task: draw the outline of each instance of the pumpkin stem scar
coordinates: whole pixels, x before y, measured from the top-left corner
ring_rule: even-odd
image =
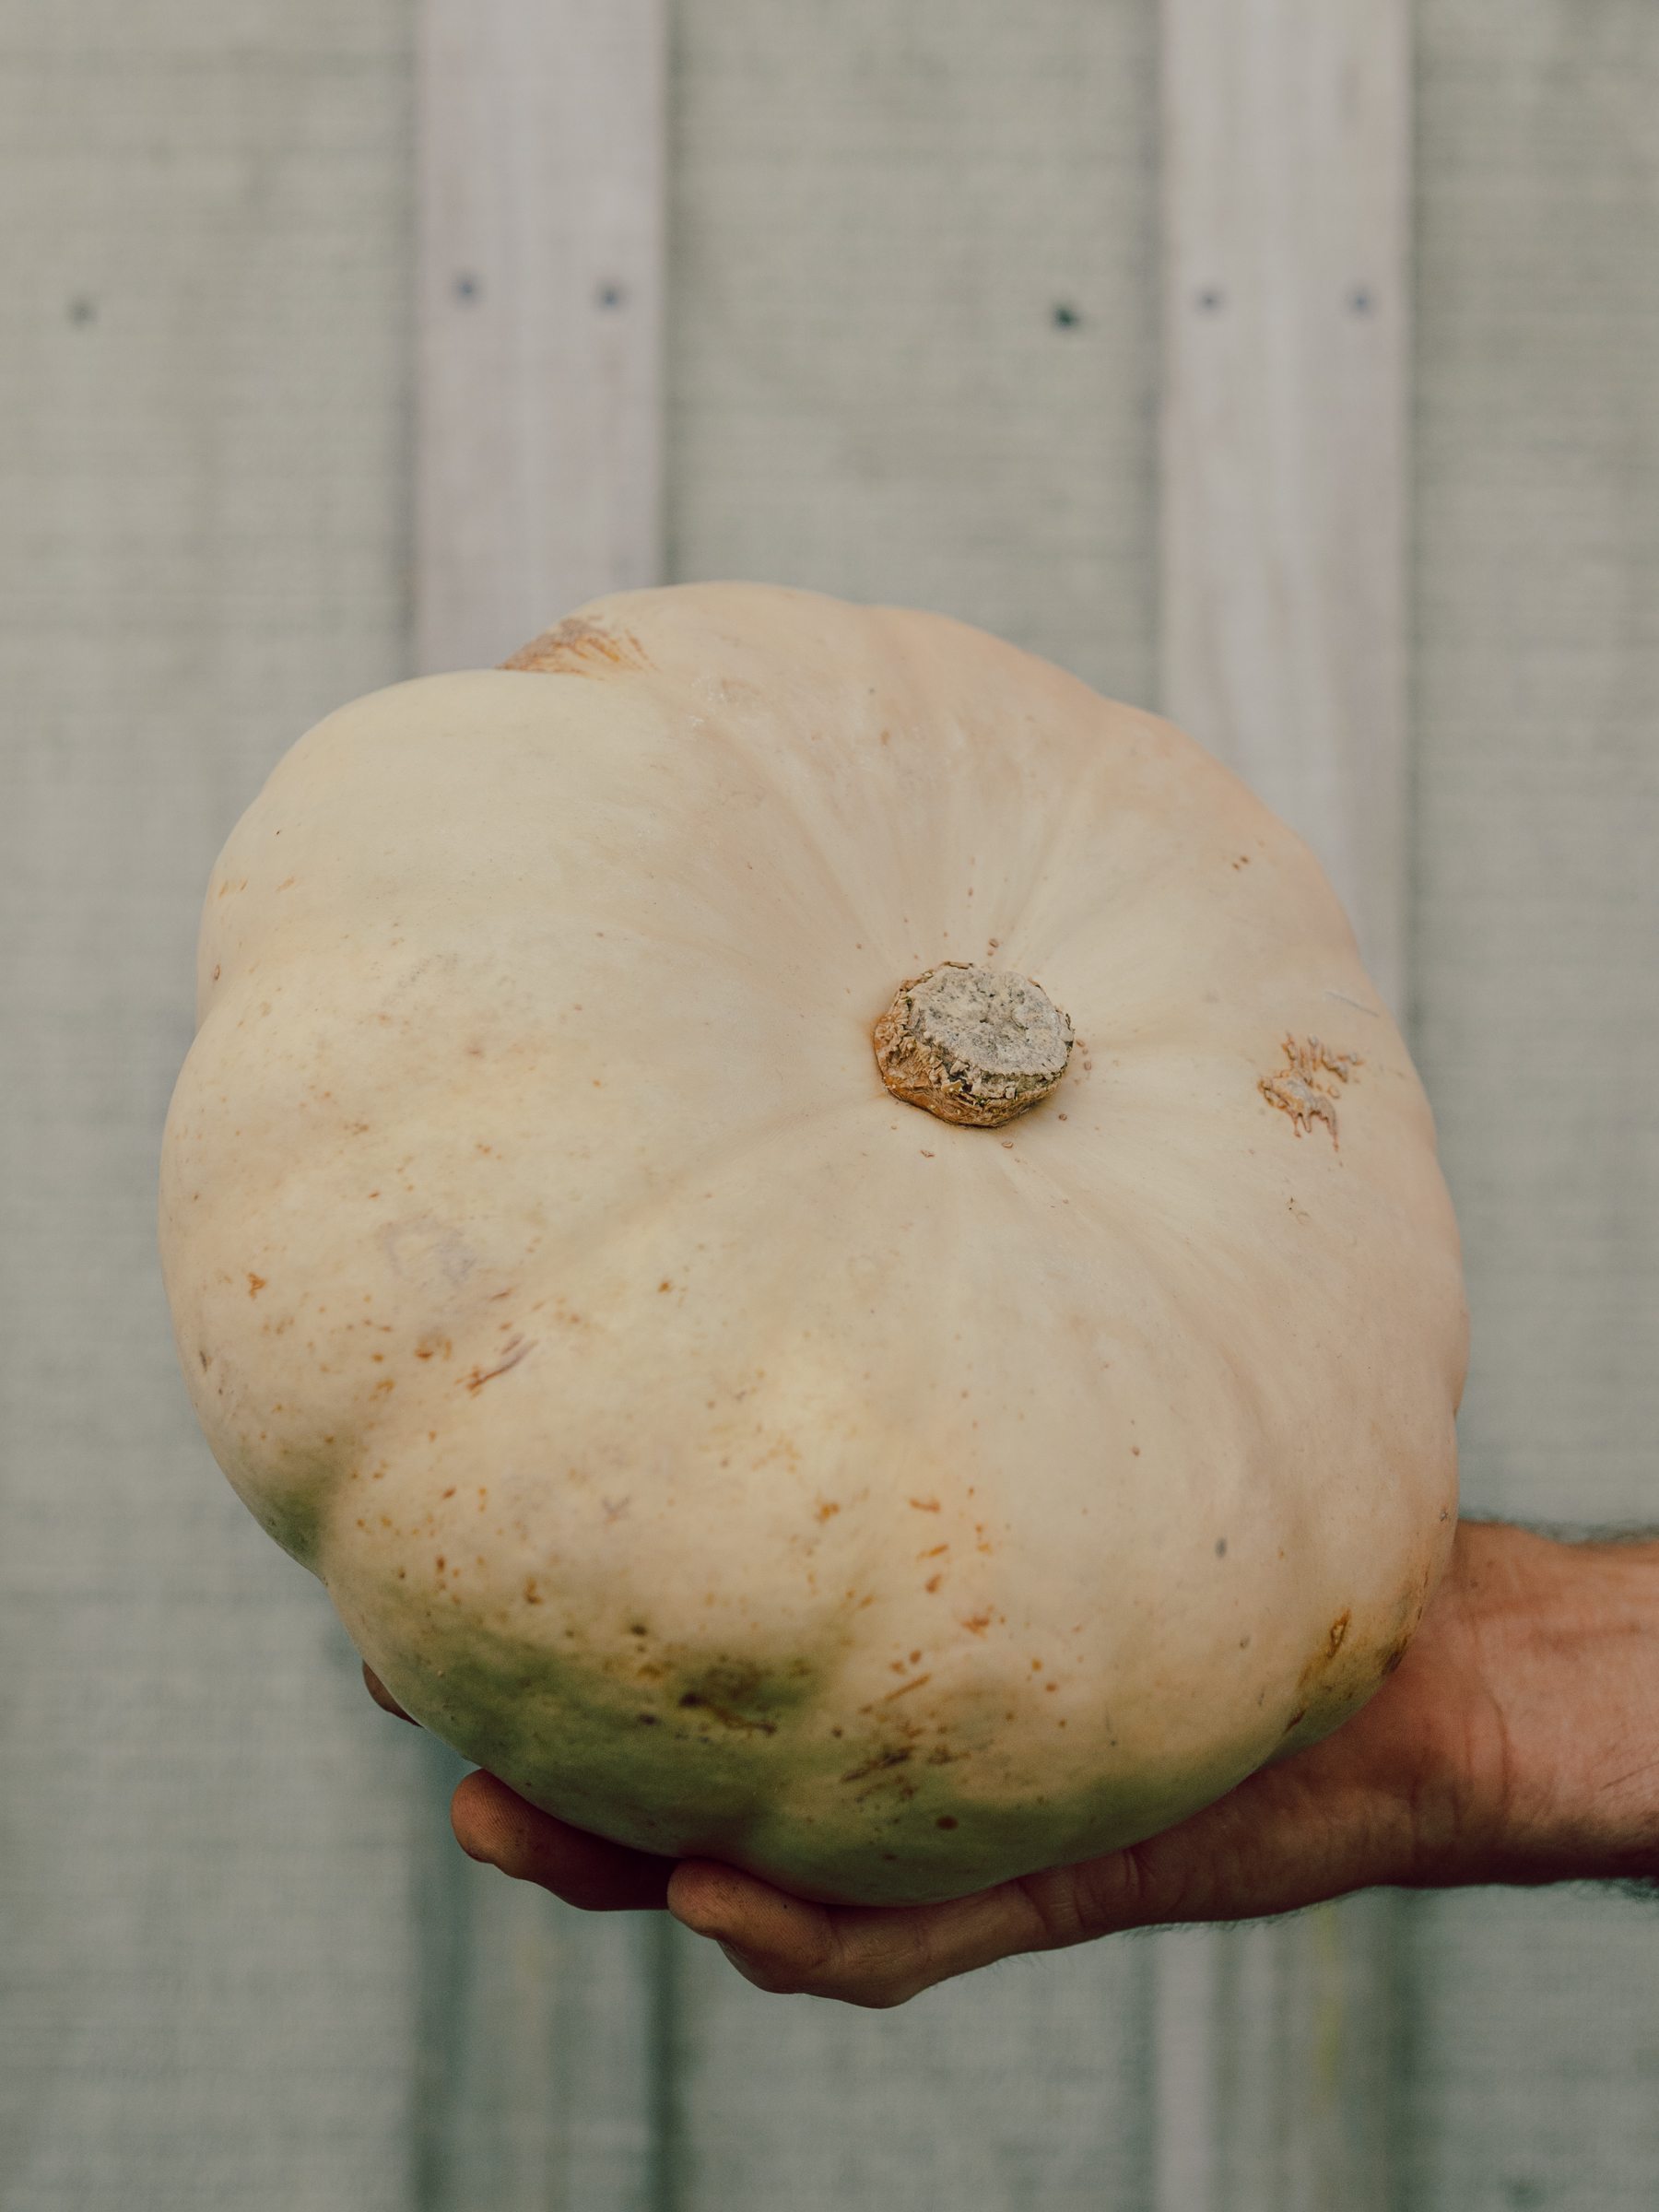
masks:
[[[1027,978],[950,960],[902,984],[874,1030],[875,1055],[885,1085],[895,1096],[952,1123],[996,1127],[1040,1103],[1054,1090],[1065,1069],[1075,1041],[1070,1020],[1038,984]]]

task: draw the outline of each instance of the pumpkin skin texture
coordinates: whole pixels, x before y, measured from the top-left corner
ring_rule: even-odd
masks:
[[[598,600],[508,665],[398,685],[329,716],[282,760],[215,865],[200,942],[199,1024],[165,1134],[160,1241],[182,1371],[215,1456],[265,1529],[323,1579],[356,1645],[408,1713],[538,1806],[623,1844],[730,1861],[813,1900],[894,1903],[947,1898],[1147,1837],[1340,1724],[1399,1660],[1451,1549],[1466,1324],[1455,1230],[1425,1097],[1334,896],[1306,849],[1230,773],[1172,727],[953,620],[728,583]],[[954,1125],[888,1093],[870,1038],[900,983],[951,959],[1036,979],[1078,1040],[1054,1094],[1003,1128]]]

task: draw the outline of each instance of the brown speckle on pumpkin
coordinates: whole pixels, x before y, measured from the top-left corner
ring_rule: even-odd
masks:
[[[496,1365],[485,1371],[475,1368],[465,1385],[469,1393],[476,1393],[488,1382],[514,1368],[535,1348],[535,1342],[514,1339],[504,1350],[504,1356]]]
[[[907,1747],[877,1752],[859,1765],[839,1777],[841,1783],[856,1783],[874,1773],[880,1772],[904,1763],[912,1758],[912,1750]]]

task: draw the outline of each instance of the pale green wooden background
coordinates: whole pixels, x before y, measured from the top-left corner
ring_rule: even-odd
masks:
[[[419,2212],[873,2206],[1155,2210],[1147,1942],[1007,1966],[882,2018],[759,1997],[710,1949],[641,1921],[583,1922],[459,1862],[441,1822],[447,1760],[369,1708],[322,1596],[234,1505],[194,1435],[177,1380],[152,1254],[153,1155],[187,1034],[194,912],[214,848],[274,759],[323,710],[404,672],[409,649],[411,11],[406,0],[13,0],[0,21],[0,666],[4,671],[4,1490],[0,1501],[0,2200],[4,2212]],[[1659,1519],[1659,1048],[1653,981],[1659,943],[1659,13],[1645,0],[1423,0],[1418,11],[1413,526],[1414,1028],[1465,1235],[1477,1347],[1463,1432],[1472,1506],[1577,1522]],[[674,575],[749,574],[945,607],[1050,653],[1111,691],[1152,703],[1156,666],[1156,20],[1151,0],[680,0],[672,10],[667,523]],[[1386,2194],[1408,2212],[1625,2212],[1659,2204],[1659,1914],[1616,1896],[1385,1900],[1394,1986],[1369,2057],[1389,2072]],[[1226,2204],[1272,2206],[1273,2113],[1253,2104],[1222,2145]]]

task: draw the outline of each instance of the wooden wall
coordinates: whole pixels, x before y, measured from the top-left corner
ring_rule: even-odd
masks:
[[[323,710],[395,677],[443,650],[442,545],[490,523],[488,457],[444,475],[432,439],[473,376],[582,377],[588,415],[613,388],[662,436],[654,485],[628,440],[541,426],[538,467],[591,472],[552,526],[521,511],[512,571],[569,596],[638,576],[740,573],[933,606],[987,624],[1147,704],[1180,688],[1168,425],[1179,357],[1169,39],[1198,0],[671,1],[638,72],[581,0],[486,0],[447,17],[496,37],[568,31],[559,100],[589,53],[636,136],[665,116],[661,194],[607,202],[605,269],[582,259],[595,231],[551,217],[528,248],[485,195],[477,254],[457,201],[431,197],[434,0],[18,0],[0,36],[0,182],[10,279],[0,296],[0,655],[9,700],[2,810],[5,1425],[0,1431],[0,2211],[697,2212],[797,2204],[1200,2212],[1385,2205],[1417,2212],[1636,2212],[1659,2170],[1659,1922],[1617,1896],[1374,1898],[1274,1930],[1131,1939],[996,1970],[882,2018],[759,1996],[708,1947],[647,1920],[587,1921],[459,1860],[441,1814],[454,1762],[369,1708],[324,1600],[228,1497],[182,1404],[152,1255],[154,1149],[190,1018],[191,939],[211,853],[274,759]],[[1579,1522],[1659,1519],[1655,1030],[1659,291],[1659,21],[1642,0],[1418,0],[1403,85],[1411,218],[1399,250],[1397,517],[1355,558],[1399,561],[1398,828],[1359,813],[1396,897],[1398,969],[1465,1230],[1477,1341],[1463,1436],[1473,1507]],[[1257,58],[1298,30],[1294,0],[1241,0]],[[544,289],[503,325],[465,314],[532,267]],[[594,182],[596,140],[547,133],[536,158]],[[490,653],[497,601],[467,567],[466,633]],[[1391,423],[1373,407],[1354,433],[1370,468]],[[622,264],[634,331],[601,296]],[[502,603],[500,649],[530,623]]]
[[[10,2212],[226,2212],[232,2206],[400,2212],[408,2202],[420,1969],[414,1908],[424,1825],[413,1795],[420,1756],[365,1716],[352,1654],[319,1587],[284,1565],[224,1488],[182,1402],[155,1255],[155,1160],[164,1110],[192,1026],[192,949],[206,873],[229,824],[294,735],[335,702],[400,675],[408,647],[409,24],[399,0],[42,0],[8,8],[0,38],[6,285],[0,288],[0,658],[6,700],[0,865],[4,943],[4,1524],[0,1535],[0,2203]]]
[[[1654,1021],[1659,887],[1659,263],[1648,248],[1659,224],[1659,14],[1641,3],[1433,0],[1419,27],[1417,397],[1414,426],[1415,1038],[1464,1234],[1475,1347],[1461,1429],[1466,1509],[1577,1524],[1659,1523],[1659,1028]],[[1431,2212],[1523,2206],[1646,2207],[1659,2174],[1659,1913],[1618,1897],[1491,1893],[1413,1900],[1407,1908],[1409,2204]],[[1603,1108],[1587,1110],[1582,1073],[1606,1070]]]

